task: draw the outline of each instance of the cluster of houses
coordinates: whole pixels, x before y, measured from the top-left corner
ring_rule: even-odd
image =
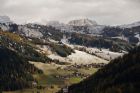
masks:
[[[67,75],[62,75],[64,76],[60,75],[57,75],[54,77],[64,79],[66,80],[71,78],[74,77],[86,78],[90,76],[90,74],[85,74],[78,72],[74,72],[74,73]]]
[[[57,75],[54,77],[64,79],[69,79],[73,77],[75,77],[86,78],[90,76],[92,74],[87,74],[79,72],[77,69],[83,69],[96,68],[100,68],[106,65],[107,64],[101,63],[96,64],[98,63],[91,63],[93,64],[89,64],[83,65],[85,64],[78,65],[76,64],[68,66],[64,68],[60,68],[58,69],[62,69],[66,71],[73,71],[73,73],[66,75]]]
[[[89,64],[79,64],[81,65],[77,64],[71,65],[63,69],[65,69],[66,70],[70,68],[79,68],[77,69],[84,68],[100,68],[105,66],[107,64],[103,63],[93,63]]]

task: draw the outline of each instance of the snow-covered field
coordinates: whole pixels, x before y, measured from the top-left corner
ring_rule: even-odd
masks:
[[[87,48],[87,50],[91,53],[93,53],[98,56],[107,60],[111,60],[123,55],[124,55],[124,53],[112,52],[107,49],[103,49],[100,51],[99,49],[95,48]]]
[[[99,63],[107,63],[109,62],[105,60],[100,58],[93,55],[91,55],[87,53],[81,51],[75,50],[75,53],[73,53],[67,57],[61,57],[57,55],[54,54],[47,56],[52,59],[56,59],[63,62],[68,62],[73,64],[77,63],[75,64],[84,64]]]
[[[122,56],[126,53],[128,52],[123,51],[123,53],[115,52],[109,51],[109,49],[102,49],[101,51],[97,48],[92,48],[78,45],[73,45],[67,44],[68,46],[74,49],[80,48],[78,49],[83,48],[87,51],[87,52],[91,54],[95,54],[97,56],[102,58],[103,59],[109,60],[109,61],[116,58],[120,56]]]

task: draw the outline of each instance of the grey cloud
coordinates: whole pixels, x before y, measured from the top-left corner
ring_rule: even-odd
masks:
[[[0,15],[7,15],[11,17],[15,22],[22,23],[26,21],[33,21],[50,20],[57,20],[61,21],[66,22],[69,20],[77,18],[86,18],[84,17],[90,18],[97,21],[98,23],[103,24],[108,24],[112,25],[119,24],[130,23],[136,21],[140,21],[140,8],[139,3],[140,5],[140,0],[0,0]]]

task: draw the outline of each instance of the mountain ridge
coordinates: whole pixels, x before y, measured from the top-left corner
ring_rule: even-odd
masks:
[[[140,43],[139,37],[138,37],[140,33],[139,32],[139,26],[140,28],[139,22],[135,23],[138,25],[133,25],[137,27],[127,28],[126,26],[126,28],[119,26],[110,26],[100,25],[93,21],[89,19],[79,19],[77,20],[71,20],[70,23],[67,24],[61,23],[57,21],[47,22],[49,23],[45,25],[35,24],[31,24],[33,23],[23,25],[15,24],[8,24],[0,23],[0,28],[4,30],[4,31],[8,31],[17,32],[20,34],[25,35],[27,37],[42,38],[46,37],[44,36],[46,35],[50,37],[54,37],[54,34],[57,33],[57,34],[59,33],[63,35],[66,33],[77,33],[86,34],[90,35],[103,37],[114,38],[122,39],[130,43],[132,43],[138,45],[140,44],[139,41]],[[59,37],[59,40],[62,39],[62,36],[56,36]],[[53,29],[53,33],[52,31]]]
[[[87,18],[85,19],[80,19],[72,20],[68,22],[68,25],[75,26],[97,26],[98,25],[96,21],[91,20]]]

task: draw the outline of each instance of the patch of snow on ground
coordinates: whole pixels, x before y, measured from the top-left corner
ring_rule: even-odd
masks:
[[[115,52],[109,51],[109,49],[102,49],[102,51],[101,51],[97,48],[89,48],[84,46],[76,45],[70,45],[66,44],[73,49],[78,48],[76,47],[81,48],[85,48],[87,52],[91,54],[95,54],[97,56],[107,60],[111,60],[116,58],[120,56],[122,56],[126,53],[128,52],[123,51],[123,53]]]
[[[61,57],[57,55],[54,54],[47,56],[52,59],[56,59],[63,62],[68,62],[73,64],[77,63],[75,64],[84,64],[99,63],[107,63],[109,62],[105,60],[95,56],[89,54],[81,51],[75,50],[75,53],[73,53],[67,57]]]
[[[98,50],[100,49],[94,48],[87,48],[88,51],[96,54],[96,55],[108,60],[111,60],[123,55],[125,53],[112,52],[107,49],[102,49],[102,51]]]
[[[111,37],[113,38],[117,38],[123,40],[128,41],[128,38],[123,35],[123,36]]]
[[[138,45],[140,45],[140,34],[138,34],[134,36],[139,39]]]
[[[32,37],[40,38],[44,35],[36,29],[32,29],[24,26],[19,26],[19,31],[23,32],[26,36],[31,37]]]

